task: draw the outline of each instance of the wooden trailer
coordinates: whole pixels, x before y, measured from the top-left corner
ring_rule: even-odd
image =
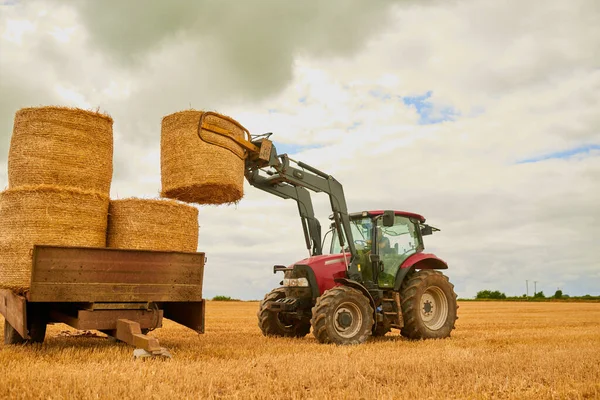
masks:
[[[194,253],[78,247],[34,246],[32,256],[31,284],[28,291],[21,295],[5,289],[0,289],[0,312],[5,319],[4,344],[16,344],[30,342],[43,342],[47,324],[62,322],[80,330],[98,330],[141,349],[148,355],[168,355],[155,338],[145,335],[150,330],[161,327],[163,317],[185,326],[199,333],[204,333],[205,302],[202,298],[202,289],[205,253]]]

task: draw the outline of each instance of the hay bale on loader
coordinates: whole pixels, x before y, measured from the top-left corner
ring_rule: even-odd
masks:
[[[107,247],[113,248],[170,251],[196,252],[198,240],[198,210],[194,207],[171,200],[154,200],[130,198],[121,200],[110,200],[107,236]]]
[[[109,198],[101,193],[86,191],[75,188],[68,188],[46,185],[38,186],[24,186],[0,192],[0,219],[2,226],[0,233],[0,287],[22,292],[29,288],[32,263],[31,252],[34,244],[44,245],[103,247],[106,245],[106,232]]]
[[[25,108],[16,112],[8,159],[8,174],[9,188],[36,185],[53,185],[78,188],[82,190],[94,191],[109,195],[113,169],[113,134],[112,129],[113,121],[111,117],[100,113],[73,108],[50,107]]]
[[[244,166],[245,150],[230,138],[206,129],[200,129],[201,118],[203,125],[215,126],[229,132],[232,136],[244,139],[246,134],[249,139],[249,133],[233,119],[217,114],[191,110],[178,112],[164,117],[162,121],[161,140],[161,165],[162,187],[161,196],[192,203],[205,204],[219,204],[236,202],[243,197]]]

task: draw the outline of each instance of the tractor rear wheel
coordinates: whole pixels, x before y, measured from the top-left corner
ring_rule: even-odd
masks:
[[[258,325],[264,336],[297,337],[304,337],[310,332],[311,324],[305,321],[286,317],[280,313],[270,311],[267,307],[269,303],[286,297],[285,288],[276,288],[266,295],[260,303],[259,310],[257,314],[258,318]]]
[[[421,339],[444,338],[449,337],[454,328],[457,317],[457,309],[456,296],[453,286],[445,275],[438,271],[432,270],[420,270],[409,275],[402,284],[401,291],[401,304],[404,321],[404,326],[401,330],[401,335],[410,339]]]
[[[325,292],[318,300],[312,310],[311,324],[313,328],[313,334],[320,343],[334,343],[340,345],[350,345],[363,343],[371,336],[374,321],[373,316],[373,310],[368,299],[359,291],[347,286],[337,286]]]

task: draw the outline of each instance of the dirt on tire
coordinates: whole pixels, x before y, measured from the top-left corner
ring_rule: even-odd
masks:
[[[312,315],[311,324],[313,328],[313,334],[320,343],[334,343],[340,345],[351,345],[364,343],[372,334],[372,330],[374,321],[373,316],[373,309],[368,298],[361,292],[353,288],[346,286],[337,286],[326,291],[323,295],[318,298],[315,305],[312,310]],[[336,311],[339,307],[349,303],[353,304],[361,313],[361,323],[357,330],[356,334],[349,337],[342,336],[336,328],[336,325],[334,320]]]
[[[297,337],[298,338],[306,336],[310,331],[311,327],[310,323],[304,321],[298,320],[283,321],[279,314],[271,311],[267,308],[269,303],[286,297],[285,290],[284,288],[277,288],[269,292],[260,303],[258,313],[257,311],[258,325],[264,336],[293,337]]]
[[[449,281],[447,277],[440,272],[435,270],[420,270],[412,273],[405,279],[400,290],[402,311],[404,319],[404,326],[401,330],[401,335],[410,339],[437,339],[449,337],[452,331],[455,327],[458,306],[456,300],[457,297],[454,291],[454,287]],[[433,286],[441,291],[445,297],[447,302],[447,314],[445,320],[441,326],[437,329],[433,330],[428,327],[422,318],[421,299],[424,293]]]

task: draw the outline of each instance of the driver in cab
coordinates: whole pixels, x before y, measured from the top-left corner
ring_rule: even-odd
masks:
[[[390,241],[388,237],[384,236],[380,229],[379,231],[378,229],[377,238],[378,252],[380,255],[389,254],[394,252],[394,248],[391,248]],[[371,240],[367,240],[366,242],[368,247],[367,246],[368,250],[367,253],[370,253]]]
[[[381,255],[390,254],[394,252],[394,249],[391,248],[389,238],[385,236],[380,232],[378,232],[378,244],[379,254]]]

